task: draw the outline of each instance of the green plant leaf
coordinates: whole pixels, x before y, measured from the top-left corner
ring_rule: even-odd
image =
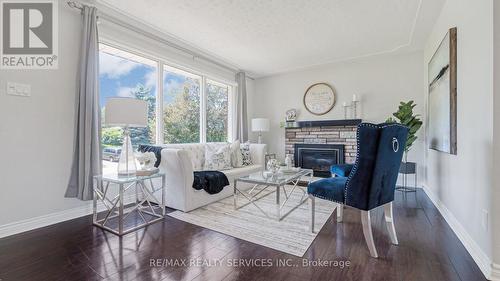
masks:
[[[393,117],[389,117],[386,121],[386,123],[399,123],[408,127],[409,129],[408,137],[405,149],[406,152],[409,151],[414,142],[418,139],[416,135],[423,123],[420,118],[421,115],[413,113],[413,109],[418,105],[412,100],[406,102],[402,101],[400,102],[398,107],[398,111],[392,114]]]

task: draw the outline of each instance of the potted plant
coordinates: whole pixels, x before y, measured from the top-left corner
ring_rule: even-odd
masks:
[[[417,138],[416,134],[421,127],[423,123],[419,117],[421,116],[413,113],[413,110],[416,105],[413,100],[406,102],[400,102],[398,109],[398,111],[393,113],[393,117],[389,117],[386,121],[388,123],[399,123],[408,127],[409,131],[407,140],[405,148],[404,162],[401,163],[400,173],[407,174],[414,174],[416,171],[416,163],[407,161],[408,152]],[[405,184],[406,186],[406,179]]]

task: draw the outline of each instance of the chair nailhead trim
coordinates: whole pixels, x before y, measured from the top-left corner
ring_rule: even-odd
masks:
[[[357,139],[357,150],[355,163],[350,174],[349,175],[347,180],[346,181],[344,193],[344,204],[348,205],[347,202],[347,195],[349,187],[349,183],[350,181],[354,176],[358,168],[359,163],[360,141],[360,128],[364,127],[368,127],[377,129],[381,129],[394,126],[399,127],[405,128],[407,127],[397,123],[384,123],[379,125],[371,123],[362,123],[358,125],[357,130],[356,141]]]

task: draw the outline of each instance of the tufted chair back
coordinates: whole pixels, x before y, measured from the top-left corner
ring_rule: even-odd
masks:
[[[394,200],[394,192],[400,166],[405,147],[408,134],[408,127],[398,124],[391,124],[385,123],[381,124],[361,123],[357,129],[357,157],[353,168],[346,182],[345,195],[345,204],[363,210],[369,210],[390,202]]]

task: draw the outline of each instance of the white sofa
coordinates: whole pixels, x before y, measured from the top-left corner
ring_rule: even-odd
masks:
[[[250,144],[250,151],[253,165],[246,166],[222,171],[228,178],[230,185],[225,187],[221,192],[211,195],[204,190],[195,190],[192,186],[194,177],[193,172],[197,170],[203,170],[205,159],[205,144],[194,143],[196,144],[173,144],[165,145],[161,152],[161,162],[159,167],[160,171],[166,174],[166,206],[172,208],[186,212],[220,200],[233,195],[233,185],[236,178],[264,170],[266,144]]]

